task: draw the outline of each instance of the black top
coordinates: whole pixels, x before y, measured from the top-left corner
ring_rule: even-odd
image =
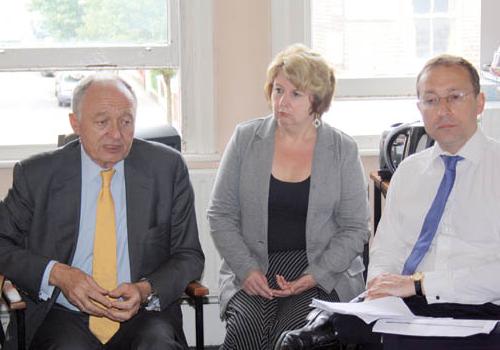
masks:
[[[310,185],[310,177],[300,182],[284,182],[277,179],[271,174],[268,207],[268,252],[295,250],[304,250],[306,247],[305,233]]]

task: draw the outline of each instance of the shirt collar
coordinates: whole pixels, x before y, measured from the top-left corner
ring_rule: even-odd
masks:
[[[85,151],[82,145],[81,147],[82,172],[82,181],[89,182],[95,181],[95,179],[100,178],[100,172],[105,169],[100,167],[97,163],[95,163]],[[124,160],[119,161],[121,162],[116,163],[112,168],[116,170],[114,178],[118,177],[122,177],[124,172]]]
[[[484,148],[486,144],[487,139],[483,132],[478,127],[476,131],[473,135],[462,147],[455,155],[458,155],[462,157],[466,160],[471,162],[475,164],[479,163],[481,157],[483,153]],[[437,142],[436,142],[433,148],[431,156],[431,162],[434,162],[441,155],[451,155],[450,153],[445,151],[441,148]]]

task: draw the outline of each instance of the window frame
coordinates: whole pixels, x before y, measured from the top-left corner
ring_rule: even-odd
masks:
[[[0,71],[37,71],[46,69],[63,70],[108,69],[117,69],[171,67],[178,67],[180,62],[179,57],[179,45],[180,41],[179,28],[179,0],[165,0],[167,5],[168,27],[168,37],[166,45],[110,45],[67,47],[46,47],[0,48]],[[54,49],[58,54],[54,56]]]
[[[311,0],[272,0],[271,14],[272,28],[272,52],[274,56],[285,47],[293,43],[300,42],[312,46],[311,33]],[[346,78],[337,80],[335,98],[339,99],[360,100],[364,99],[386,101],[390,104],[390,99],[396,98],[415,97],[416,77],[386,77],[384,78]],[[500,13],[500,2],[495,0],[480,0],[481,11],[480,66],[490,64],[494,53],[498,47],[498,37],[494,34],[500,32],[500,22],[495,14]],[[362,155],[371,156],[378,155],[380,135],[357,135],[353,134]],[[413,103],[410,99],[409,103]]]
[[[182,130],[183,152],[189,161],[212,161],[218,159],[215,149],[215,115],[213,65],[213,40],[212,36],[213,24],[213,7],[211,1],[185,0],[166,0],[169,7],[169,45],[162,47],[149,45],[130,47],[120,46],[73,48],[32,48],[0,49],[0,71],[82,70],[87,69],[145,69],[161,67],[174,67],[179,68],[181,91],[180,106],[182,118]],[[39,145],[28,144],[0,146],[0,167],[11,166],[16,161],[37,153],[56,148],[56,139],[53,144]]]
[[[298,41],[311,46],[311,0],[272,0],[271,14],[272,26],[272,51],[274,55],[288,45]],[[381,78],[346,78],[338,80],[335,97],[359,98],[364,97],[398,97],[415,95],[415,77],[401,77],[396,76]],[[500,2],[493,0],[481,0],[481,35],[480,62],[481,66],[490,62],[498,44],[494,35],[486,35],[486,33],[500,33],[500,21],[492,14],[500,12]]]

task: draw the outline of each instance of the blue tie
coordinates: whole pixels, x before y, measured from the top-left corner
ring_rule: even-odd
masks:
[[[464,158],[457,156],[449,156],[441,155],[445,165],[445,172],[436,195],[426,216],[418,239],[415,244],[411,253],[405,262],[402,273],[404,275],[409,275],[413,274],[427,252],[431,244],[444,211],[447,200],[454,184],[456,172],[456,163]]]

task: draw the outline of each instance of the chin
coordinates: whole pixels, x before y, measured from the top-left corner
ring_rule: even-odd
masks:
[[[121,155],[119,156],[113,156],[105,157],[101,162],[105,164],[109,165],[111,165],[107,167],[110,167],[114,165],[125,158],[125,157]]]

